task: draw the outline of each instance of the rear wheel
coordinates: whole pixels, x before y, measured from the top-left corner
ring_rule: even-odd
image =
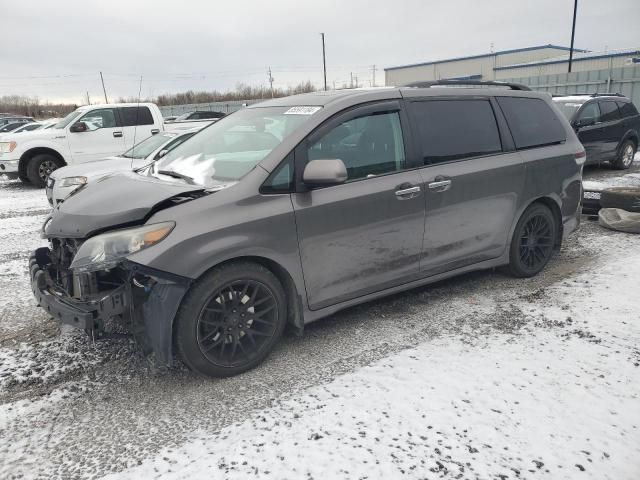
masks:
[[[535,203],[526,210],[518,222],[511,241],[509,271],[516,277],[531,277],[540,272],[548,262],[552,256],[557,233],[556,219],[550,209],[543,204]]]
[[[253,263],[237,263],[223,266],[210,272],[195,284],[186,297],[176,317],[176,346],[183,361],[191,369],[209,377],[221,377],[239,374],[256,366],[266,358],[281,336],[286,323],[287,305],[284,291],[279,281],[268,269]]]
[[[35,156],[28,161],[27,168],[26,167],[27,177],[32,185],[41,188],[45,187],[49,175],[55,170],[61,166],[60,161],[55,157],[49,154],[40,154]]]
[[[630,168],[633,162],[637,147],[633,141],[627,139],[622,145],[619,150],[618,154],[615,160],[611,162],[613,168],[618,169],[626,169]]]

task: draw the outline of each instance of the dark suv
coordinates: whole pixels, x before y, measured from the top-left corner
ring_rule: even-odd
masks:
[[[578,228],[584,149],[549,95],[514,85],[492,83],[489,88],[451,88],[428,84],[411,87],[321,92],[276,99],[245,108],[210,125],[148,167],[103,178],[80,189],[56,207],[42,229],[51,246],[37,249],[29,260],[33,291],[39,304],[55,318],[99,336],[115,322],[125,322],[160,363],[171,363],[174,347],[188,367],[210,376],[232,375],[254,367],[266,357],[288,324],[299,332],[308,323],[347,307],[469,271],[505,266],[517,277],[531,277],[545,266],[566,235]]]
[[[632,164],[634,156],[637,150],[640,131],[640,116],[634,104],[627,98],[619,94],[575,94],[568,96],[557,96],[553,99],[574,128],[587,153],[586,164],[598,164],[606,161],[615,169],[628,169]]]

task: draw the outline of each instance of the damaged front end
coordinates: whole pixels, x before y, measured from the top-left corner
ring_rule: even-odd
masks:
[[[172,329],[173,321],[181,301],[190,284],[190,279],[153,269],[125,259],[120,259],[104,264],[102,269],[72,268],[74,260],[85,241],[71,238],[50,238],[50,247],[43,247],[34,251],[29,261],[32,290],[39,305],[61,322],[84,330],[94,338],[104,336],[123,330],[135,336],[147,354],[154,354],[156,362],[161,365],[170,365],[172,358]]]

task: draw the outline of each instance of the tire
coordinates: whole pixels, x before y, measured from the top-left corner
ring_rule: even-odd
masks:
[[[175,330],[175,341],[178,353],[185,364],[192,370],[208,377],[225,377],[239,374],[255,367],[266,358],[282,335],[286,323],[287,313],[286,295],[278,279],[267,269],[255,263],[243,262],[229,264],[212,270],[195,283],[186,296],[176,316]]]
[[[40,154],[35,156],[28,162],[26,170],[27,177],[31,184],[39,188],[44,188],[49,175],[53,171],[61,166],[61,162],[55,157],[49,154]]]
[[[18,176],[19,179],[22,183],[30,185],[31,183],[28,177],[20,173]]]
[[[615,160],[611,161],[611,166],[615,169],[623,170],[625,169],[629,169],[633,163],[634,158],[637,148],[636,144],[631,140],[626,140],[620,147]]]
[[[640,212],[640,187],[613,187],[602,190],[600,201],[602,208],[615,208],[625,210],[631,212]]]
[[[511,274],[517,277],[525,278],[535,276],[544,268],[552,256],[558,231],[556,219],[548,207],[540,203],[534,203],[525,210],[515,228],[510,247],[510,262],[507,268]]]

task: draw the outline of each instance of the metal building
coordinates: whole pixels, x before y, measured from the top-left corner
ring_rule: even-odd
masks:
[[[546,45],[499,51],[484,54],[385,68],[385,85],[396,86],[418,81],[451,79],[496,80],[519,77],[566,73],[568,68],[569,48],[556,45]],[[635,62],[640,62],[640,48],[635,49],[605,52],[591,52],[580,49],[574,49],[574,59],[572,68],[574,72],[590,70],[608,69],[631,65]]]

